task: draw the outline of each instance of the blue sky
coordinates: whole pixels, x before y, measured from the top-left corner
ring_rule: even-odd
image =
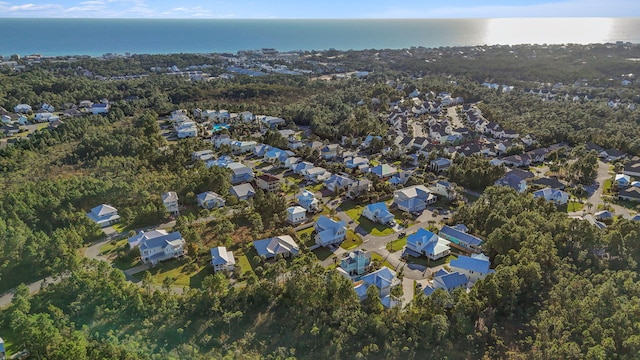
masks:
[[[316,2],[301,0],[141,0],[0,0],[0,17],[75,18],[281,18],[490,18],[513,17],[640,17],[640,0],[459,0],[455,1],[415,0],[323,0]]]

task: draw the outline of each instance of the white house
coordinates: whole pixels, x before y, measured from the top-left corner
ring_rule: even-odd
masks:
[[[146,240],[139,245],[142,263],[154,265],[161,261],[180,257],[185,254],[185,247],[184,249],[185,242],[180,233],[181,232],[175,232],[160,236]]]
[[[235,196],[240,200],[247,200],[251,198],[255,195],[255,191],[251,184],[247,183],[244,183],[239,185],[233,186],[230,190],[231,195]]]
[[[456,196],[455,189],[453,185],[449,182],[441,180],[436,182],[436,184],[432,187],[433,193],[437,194],[449,200],[454,199]]]
[[[491,265],[488,257],[483,254],[475,254],[471,256],[467,256],[461,255],[456,259],[450,261],[449,265],[452,271],[455,271],[466,276],[470,284],[473,284],[479,280],[484,279],[487,275],[496,272],[493,270],[489,269],[490,265]]]
[[[569,196],[566,192],[559,190],[548,188],[536,191],[533,194],[534,198],[542,198],[548,202],[552,202],[557,205],[563,205],[567,203]]]
[[[93,104],[90,108],[91,113],[95,115],[98,114],[105,114],[109,112],[110,107],[109,103],[100,103],[96,104]]]
[[[14,112],[17,113],[27,113],[31,111],[32,111],[32,107],[30,105],[26,104],[19,104],[14,107]]]
[[[93,208],[87,215],[88,217],[102,227],[106,227],[111,225],[119,221],[120,217],[117,212],[116,208],[105,204],[103,204]]]
[[[340,243],[345,240],[346,236],[346,222],[342,221],[336,221],[325,216],[321,215],[318,219],[315,225],[316,236],[315,239],[316,244],[326,247],[327,246]]]
[[[191,121],[186,121],[181,124],[177,126],[176,130],[177,134],[177,137],[182,139],[183,138],[195,137],[198,135],[198,131],[196,123]]]
[[[300,206],[293,206],[288,208],[287,209],[287,220],[290,224],[295,225],[304,222],[306,219],[306,209]]]
[[[177,215],[179,213],[178,196],[176,192],[171,191],[162,194],[162,201],[166,209],[169,213],[173,215]]]
[[[207,191],[199,194],[196,197],[198,205],[203,208],[208,209],[223,207],[225,206],[225,199],[216,193],[211,191]]]
[[[437,260],[450,254],[450,248],[449,246],[450,242],[423,228],[420,228],[417,232],[408,236],[407,239],[406,249],[410,250],[420,255],[424,255],[433,260]]]
[[[233,141],[230,143],[232,150],[232,152],[237,154],[242,153],[252,152],[255,148],[257,144],[257,142],[253,141]]]
[[[400,300],[391,295],[391,290],[395,287],[400,285],[401,281],[396,276],[395,272],[385,266],[383,266],[378,270],[362,277],[361,281],[355,283],[354,289],[360,300],[363,301],[367,298],[367,291],[370,286],[374,286],[379,290],[379,294],[382,305],[386,308],[392,308],[400,304]]]
[[[293,255],[294,256],[298,254],[300,250],[299,247],[290,235],[284,235],[276,237],[253,241],[253,245],[259,257],[273,258],[280,254],[286,257]]]
[[[301,194],[297,196],[297,201],[300,206],[304,208],[307,212],[314,213],[320,210],[320,202],[311,191],[304,189]]]
[[[232,251],[227,251],[225,246],[221,246],[209,249],[212,257],[211,264],[213,267],[214,272],[223,271],[233,271],[235,266],[235,259]]]
[[[384,224],[391,226],[395,226],[394,216],[389,210],[384,202],[380,202],[378,203],[370,204],[366,206],[363,210],[362,215],[366,218],[375,223],[379,223]]]

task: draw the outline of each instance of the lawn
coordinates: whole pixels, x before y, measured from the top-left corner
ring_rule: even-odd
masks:
[[[572,201],[567,204],[567,212],[577,212],[583,210],[585,206],[583,203],[575,202]]]
[[[377,261],[382,265],[380,266],[385,266],[391,269],[393,269],[395,270],[394,266],[387,261],[385,260],[383,260],[382,256],[376,253],[372,253],[371,258],[372,261]]]
[[[309,235],[306,242],[302,243],[308,247],[315,245],[315,241],[311,235],[314,230],[314,226],[309,226],[311,227],[296,232],[296,235],[298,239],[302,242],[303,237],[304,233]]]
[[[152,276],[152,283],[162,285],[165,278],[168,277],[172,279],[172,285],[177,286],[184,286],[199,287],[205,276],[214,273],[208,266],[199,266],[197,270],[189,272],[187,266],[189,263],[183,260],[177,260],[173,259],[159,264],[149,270]],[[134,277],[142,279],[142,273],[137,273]]]
[[[128,239],[124,238],[126,239],[117,240],[113,240],[104,245],[100,248],[100,254],[103,255],[108,255],[120,251],[128,249]]]
[[[323,247],[319,247],[313,251],[319,260],[322,261],[328,258],[333,255],[333,253],[327,249]]]
[[[387,225],[375,223],[366,218],[362,216],[362,207],[354,204],[353,202],[345,201],[339,207],[353,220],[358,223],[361,228],[373,236],[386,236],[394,233],[394,230]]]
[[[388,251],[393,252],[399,251],[403,249],[406,244],[408,235],[404,237],[400,238],[401,239],[394,240],[386,244],[386,247]]]
[[[608,179],[604,181],[603,186],[603,194],[606,195],[613,195],[613,193],[611,191],[612,184],[612,180],[610,179]]]
[[[347,234],[346,240],[341,243],[340,247],[341,247],[346,250],[350,250],[356,248],[362,244],[363,242],[362,238],[353,231],[352,229],[348,229]]]
[[[130,228],[126,226],[127,225],[121,222],[120,222],[113,225],[112,224],[112,228],[119,233],[129,232]]]

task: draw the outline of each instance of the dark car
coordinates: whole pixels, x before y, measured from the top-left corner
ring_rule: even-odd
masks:
[[[402,237],[406,236],[406,232],[402,232],[398,234],[398,238],[402,238]]]

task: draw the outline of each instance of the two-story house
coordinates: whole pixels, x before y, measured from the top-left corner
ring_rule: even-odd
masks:
[[[488,257],[483,254],[475,254],[471,256],[467,256],[461,255],[456,259],[450,261],[449,266],[451,270],[459,273],[465,275],[469,283],[473,284],[479,280],[484,279],[488,274],[495,273],[495,271],[488,268],[491,265]]]
[[[378,289],[381,302],[384,307],[388,309],[399,305],[402,301],[391,295],[391,290],[395,287],[400,285],[401,281],[396,276],[395,272],[384,266],[378,270],[364,276],[359,282],[355,283],[354,290],[362,302],[367,298],[367,291],[369,287],[374,286]]]
[[[185,254],[185,242],[180,233],[181,232],[175,232],[165,235],[156,237],[146,240],[139,245],[141,260],[144,264],[149,264],[154,265],[161,261],[180,257]]]
[[[314,213],[320,210],[320,202],[311,191],[304,189],[297,197],[298,204],[306,210],[307,212]]]
[[[373,222],[387,225],[391,226],[395,226],[395,217],[389,210],[385,202],[380,202],[376,203],[365,206],[361,215]]]
[[[331,245],[338,244],[345,240],[347,231],[346,226],[346,222],[342,221],[336,221],[323,215],[321,215],[314,226],[316,234],[315,239],[316,244],[325,247]]]
[[[227,166],[232,172],[231,183],[234,185],[249,182],[253,180],[255,176],[253,170],[249,167],[239,162],[230,162]]]
[[[417,185],[394,191],[394,199],[393,203],[397,206],[399,210],[411,213],[418,213],[424,210],[428,204],[436,203],[437,197],[430,192],[424,185]]]
[[[371,264],[371,254],[365,250],[356,250],[345,254],[341,260],[339,269],[343,270],[346,275],[350,278],[351,276],[364,274],[369,268]]]
[[[467,233],[463,226],[458,225],[455,227],[451,227],[446,225],[438,232],[439,236],[451,242],[469,250],[475,252],[481,251],[481,247],[484,241],[477,237]]]
[[[162,201],[166,209],[170,214],[175,215],[179,214],[178,196],[176,192],[170,191],[162,194]]]
[[[104,204],[99,205],[99,206],[92,208],[90,212],[86,214],[90,219],[97,223],[101,227],[107,227],[119,221],[120,217],[115,207]]]
[[[235,266],[235,259],[232,251],[227,251],[225,246],[220,246],[215,248],[211,248],[210,251],[212,259],[211,262],[214,272],[223,271],[233,271]]]
[[[216,193],[211,191],[207,191],[199,194],[196,197],[198,205],[203,208],[208,209],[224,207],[226,200],[221,196]]]
[[[406,249],[418,254],[427,256],[430,260],[437,260],[450,254],[449,240],[448,241],[429,231],[421,227],[417,232],[408,236],[407,239]]]
[[[276,237],[253,241],[253,245],[257,252],[258,256],[266,258],[273,258],[280,254],[285,257],[292,256],[296,256],[300,251],[299,247],[290,235],[284,235]]]
[[[266,173],[257,177],[256,178],[256,183],[257,187],[267,192],[276,192],[280,191],[281,187],[279,178],[270,174]]]
[[[287,211],[287,220],[290,224],[295,225],[299,224],[303,222],[307,219],[306,214],[306,209],[300,206],[293,206],[288,208],[287,207],[286,213]]]

